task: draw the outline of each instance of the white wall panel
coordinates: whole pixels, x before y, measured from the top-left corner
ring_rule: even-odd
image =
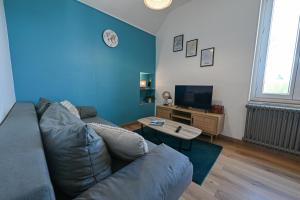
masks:
[[[12,71],[10,56],[9,46],[8,39],[6,22],[4,9],[3,0],[0,0],[0,123],[1,123],[14,104],[16,100],[15,96]]]

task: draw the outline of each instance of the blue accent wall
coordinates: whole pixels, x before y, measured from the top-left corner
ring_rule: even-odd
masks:
[[[67,99],[77,105],[91,105],[96,106],[99,113],[105,118],[119,124],[130,122],[142,117],[154,114],[154,104],[147,104],[140,106],[139,101],[139,88],[140,72],[155,73],[156,37],[119,20],[74,0],[4,0],[8,29],[16,94],[17,101],[30,101],[37,102],[40,96],[59,101]],[[119,35],[119,46],[115,48],[110,48],[105,45],[102,39],[102,32],[108,28],[113,30]]]

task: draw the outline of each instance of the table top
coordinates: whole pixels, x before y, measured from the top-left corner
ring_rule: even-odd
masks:
[[[202,130],[199,129],[185,124],[169,120],[155,117],[147,117],[145,118],[139,119],[138,122],[144,125],[153,129],[172,136],[186,140],[190,140],[194,139],[200,135],[201,135],[202,131]],[[164,120],[165,122],[163,126],[158,126],[150,125],[150,122],[153,120]],[[174,131],[176,131],[176,129],[180,126],[182,127],[178,134]]]

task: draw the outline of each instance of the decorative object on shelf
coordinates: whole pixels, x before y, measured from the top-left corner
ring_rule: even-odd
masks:
[[[104,31],[103,34],[103,39],[105,43],[108,47],[114,48],[118,46],[119,40],[117,34],[112,30],[108,29]]]
[[[167,102],[170,107],[173,103],[173,101],[172,97],[169,97],[167,101]]]
[[[211,109],[212,113],[219,114],[224,114],[224,106],[220,105],[213,105],[212,107],[212,111]]]
[[[173,48],[173,52],[176,52],[183,51],[183,45],[184,39],[184,35],[179,35],[174,37]]]
[[[162,98],[164,99],[163,105],[172,105],[173,101],[171,95],[172,94],[168,91],[164,91],[162,94]]]
[[[215,48],[213,47],[214,48],[210,48],[201,50],[201,67],[206,67],[215,65],[214,64],[214,56]]]
[[[140,98],[139,96],[140,101],[140,105],[144,105],[152,103],[156,102],[155,101],[155,84],[154,82],[155,78],[154,73],[140,72],[140,80],[139,78],[140,84],[140,89],[139,87],[140,93]]]
[[[186,57],[192,57],[197,56],[198,43],[198,39],[194,39],[194,40],[187,41],[186,46]]]
[[[144,0],[144,4],[149,8],[153,10],[162,10],[167,8],[171,6],[172,2],[172,0]]]
[[[148,82],[148,88],[152,88],[152,81],[151,78]]]
[[[140,83],[140,88],[146,88],[147,85],[147,81],[145,80],[141,80]]]
[[[155,97],[153,96],[146,96],[145,98],[145,102],[148,103],[153,103],[155,99]]]

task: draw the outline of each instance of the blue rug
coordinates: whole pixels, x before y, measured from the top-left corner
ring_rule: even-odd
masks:
[[[184,154],[189,158],[192,163],[194,168],[193,181],[198,184],[201,185],[211,169],[218,157],[222,150],[222,147],[217,145],[197,140],[193,140],[192,147],[191,151],[183,150],[180,152]],[[161,141],[171,147],[178,150],[180,143],[180,139],[164,134],[149,128],[145,127],[143,133],[139,130],[135,131],[142,135],[146,139],[156,144],[161,144]],[[183,141],[183,147],[188,148],[190,142],[186,141]]]

